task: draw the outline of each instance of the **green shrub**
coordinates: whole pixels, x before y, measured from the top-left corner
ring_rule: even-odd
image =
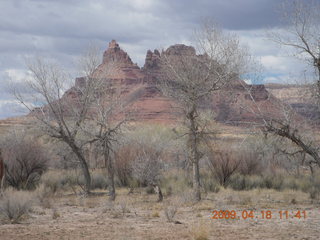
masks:
[[[94,189],[106,189],[108,185],[108,182],[106,174],[105,174],[100,171],[93,171],[91,175],[91,188]]]
[[[236,190],[249,190],[257,188],[263,188],[274,189],[278,190],[278,191],[283,189],[284,178],[281,176],[272,176],[274,177],[269,176],[265,176],[251,175],[252,176],[237,174],[231,178],[229,186],[233,189]]]
[[[54,193],[56,192],[64,186],[64,182],[63,181],[65,177],[64,171],[49,171],[42,175],[40,182],[45,188],[49,188]]]
[[[212,192],[216,193],[220,191],[220,187],[218,182],[217,182],[215,178],[211,177],[211,175],[210,174],[202,173],[201,176],[202,185],[204,189],[205,192]]]
[[[177,170],[175,169],[165,173],[161,179],[160,186],[163,190],[166,195],[171,194],[175,194],[187,191],[188,189],[192,188],[192,179],[186,175],[187,174],[183,171]]]
[[[49,188],[54,192],[55,192],[60,189],[65,190],[71,187],[83,186],[85,185],[85,181],[84,176],[77,172],[77,170],[51,170],[53,171],[49,171],[42,176],[40,182],[45,185],[44,186]],[[95,171],[91,171],[91,188],[94,189],[106,189],[108,185],[108,182],[106,174],[105,174],[100,170],[93,170]]]
[[[235,190],[241,191],[242,190],[249,190],[257,188],[263,188],[274,189],[280,191],[285,189],[298,190],[305,192],[310,194],[310,198],[315,199],[320,197],[320,176],[308,176],[274,175],[273,176],[267,175],[263,176],[255,175],[250,176],[244,175],[238,173],[231,177],[229,187]]]
[[[153,187],[149,185],[149,186],[146,187],[145,190],[147,194],[155,194],[155,191]]]
[[[240,174],[235,174],[235,175],[231,177],[229,185],[232,189],[237,190],[246,190],[247,188],[247,181],[245,176]]]
[[[319,176],[310,177],[311,181],[310,179],[312,185],[311,186],[309,190],[308,191],[311,199],[319,199],[320,197],[320,176],[318,175]]]

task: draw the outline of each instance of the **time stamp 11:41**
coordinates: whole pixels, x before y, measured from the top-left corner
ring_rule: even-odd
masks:
[[[251,210],[243,210],[237,213],[235,210],[216,210],[212,211],[211,219],[245,219],[243,220],[250,219],[276,219],[274,218],[281,219],[306,219],[307,217],[307,212],[304,210],[289,211],[287,210],[274,211],[268,210],[257,211]]]

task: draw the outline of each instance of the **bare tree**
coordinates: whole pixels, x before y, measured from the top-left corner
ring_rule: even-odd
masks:
[[[109,199],[110,201],[114,201],[116,197],[115,182],[114,178],[115,172],[115,145],[118,144],[118,139],[121,134],[121,128],[129,119],[128,115],[123,110],[120,94],[117,90],[115,86],[107,84],[104,88],[100,90],[100,96],[95,105],[95,113],[92,118],[90,127],[86,129],[86,133],[90,136],[90,141],[87,142],[95,145],[95,150],[102,154],[104,159],[107,170],[108,177]]]
[[[69,77],[61,67],[38,58],[27,63],[32,79],[26,83],[30,90],[27,96],[23,94],[14,88],[14,94],[19,101],[31,111],[31,115],[37,119],[42,131],[46,134],[63,142],[69,146],[79,161],[85,180],[85,191],[90,192],[91,178],[89,168],[84,152],[84,148],[87,143],[87,140],[83,130],[89,119],[89,117],[92,113],[94,105],[98,96],[97,94],[105,82],[103,78],[110,68],[106,67],[101,71],[95,71],[100,63],[96,50],[92,48],[87,53],[80,61],[81,72],[85,76],[78,79],[78,84],[65,91],[70,87],[65,85]],[[39,103],[43,105],[34,109],[33,106]]]
[[[289,48],[295,51],[294,56],[295,57],[301,60],[314,70],[312,76],[312,82],[310,89],[313,93],[314,98],[319,109],[320,103],[320,39],[319,35],[320,29],[320,5],[318,1],[309,1],[296,0],[292,1],[285,1],[282,6],[282,10],[285,23],[285,28],[281,31],[275,31],[268,34],[271,40],[281,45]],[[295,153],[304,153],[311,156],[312,160],[308,163],[314,163],[320,166],[320,161],[319,148],[312,136],[313,136],[312,132],[300,124],[294,112],[289,106],[282,104],[282,112],[285,118],[273,118],[265,120],[265,132],[273,134],[288,139],[299,148]],[[307,130],[310,134],[306,134]]]
[[[238,79],[243,72],[243,70],[246,65],[244,60],[246,56],[245,51],[240,45],[237,37],[231,34],[225,33],[215,24],[208,21],[204,23],[201,29],[196,32],[196,41],[199,53],[197,54],[194,48],[176,44],[175,48],[170,48],[163,52],[160,57],[163,74],[161,78],[160,88],[165,95],[170,97],[177,101],[182,110],[184,119],[184,123],[188,130],[187,133],[188,138],[187,143],[187,147],[189,154],[189,159],[193,167],[193,181],[194,197],[197,202],[201,199],[200,188],[200,184],[199,161],[203,155],[199,149],[199,146],[204,136],[210,133],[207,128],[207,122],[201,118],[200,109],[204,102],[217,91],[225,87],[229,84]]]
[[[316,87],[316,97],[319,98],[320,96],[320,41],[319,33],[320,29],[319,23],[320,19],[320,2],[312,0],[308,1],[298,0],[292,1],[284,1],[282,4],[281,9],[283,16],[285,27],[282,31],[275,31],[270,33],[269,36],[271,40],[283,46],[289,47],[295,52],[293,56],[301,60],[306,63],[314,69],[315,78],[313,87]]]

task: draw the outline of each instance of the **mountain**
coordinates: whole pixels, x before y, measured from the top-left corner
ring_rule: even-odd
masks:
[[[103,54],[102,62],[96,70],[106,81],[114,85],[120,90],[122,99],[124,103],[126,111],[131,112],[136,122],[152,122],[173,123],[181,119],[180,110],[178,104],[171,99],[167,98],[158,90],[157,85],[159,81],[159,74],[161,74],[160,61],[162,54],[196,54],[195,48],[181,44],[173,45],[161,53],[157,50],[152,51],[148,50],[146,55],[144,67],[140,68],[137,64],[133,63],[130,57],[119,45],[115,40],[112,40]],[[248,85],[244,81],[240,80],[233,83],[226,88],[216,91],[202,106],[202,110],[213,110],[215,114],[215,118],[218,122],[230,125],[240,125],[248,123],[259,122],[259,116],[253,112],[262,111],[270,116],[278,116],[280,111],[277,107],[277,99],[267,91],[264,85]],[[76,89],[86,84],[84,77],[75,78],[75,87],[66,91],[63,97],[65,99],[71,99],[76,97],[78,93]],[[117,66],[111,71],[104,71],[112,65]],[[251,95],[247,92],[250,88]],[[37,109],[30,114],[35,114]]]
[[[112,40],[103,55],[102,63],[98,67],[96,71],[100,73],[105,80],[117,86],[121,91],[121,96],[127,110],[133,113],[135,121],[168,122],[175,122],[180,118],[178,105],[173,100],[166,97],[158,90],[157,85],[161,71],[160,66],[160,59],[163,54],[196,54],[195,48],[181,44],[173,45],[161,53],[157,50],[152,51],[148,50],[146,55],[144,67],[140,68],[137,64],[133,63],[130,57],[119,45],[115,40]],[[217,121],[228,124],[237,125],[244,123],[256,121],[259,117],[251,112],[257,111],[257,103],[261,109],[271,114],[278,114],[278,110],[275,106],[275,98],[265,89],[264,85],[247,85],[244,81],[239,80],[226,88],[218,91],[213,94],[209,100],[204,103],[202,108],[205,110],[213,110]],[[75,87],[82,87],[85,83],[85,78],[81,77],[75,80]],[[112,71],[104,71],[113,64],[118,67]],[[71,90],[66,92],[66,95],[71,95],[75,93]],[[248,92],[249,88],[254,101]]]

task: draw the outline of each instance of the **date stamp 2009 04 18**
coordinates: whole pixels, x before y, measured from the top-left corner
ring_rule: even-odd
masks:
[[[307,214],[305,210],[298,210],[294,211],[282,210],[278,211],[264,210],[259,211],[247,210],[243,210],[238,213],[234,210],[215,210],[213,211],[212,212],[211,219],[245,219],[243,220],[250,219],[276,219],[274,218],[283,219],[305,219],[307,218]]]

